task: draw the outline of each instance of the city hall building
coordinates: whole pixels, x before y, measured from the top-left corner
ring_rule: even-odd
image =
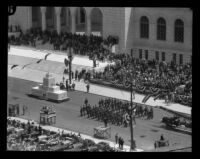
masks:
[[[88,35],[93,34],[102,36],[105,38],[109,35],[119,36],[119,43],[116,47],[116,53],[123,52],[132,54],[137,58],[155,59],[168,62],[172,60],[179,64],[191,62],[192,58],[192,27],[193,19],[192,10],[188,8],[164,8],[124,7],[18,7],[15,15],[9,17],[9,25],[19,25],[23,31],[32,28],[40,28],[43,30],[57,30],[58,33],[63,32],[69,32]]]

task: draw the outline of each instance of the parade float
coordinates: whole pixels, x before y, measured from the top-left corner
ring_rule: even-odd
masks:
[[[43,79],[43,84],[39,84],[39,86],[33,87],[32,88],[31,92],[31,96],[37,97],[38,98],[47,100],[57,102],[62,102],[66,100],[69,100],[69,97],[67,95],[67,91],[63,90],[60,90],[60,87],[55,84],[55,79],[51,74],[47,73],[45,77]]]
[[[56,124],[56,113],[55,109],[54,111],[52,107],[44,106],[40,111],[40,124],[47,125],[52,125]]]

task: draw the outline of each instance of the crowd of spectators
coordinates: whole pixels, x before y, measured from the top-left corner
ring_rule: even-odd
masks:
[[[109,151],[107,152],[119,151],[117,150],[112,148],[105,142],[100,142],[97,144],[92,140],[88,139],[84,139],[82,138],[80,132],[79,134],[71,133],[66,133],[63,131],[56,132],[43,129],[40,125],[38,126],[33,122],[28,121],[27,123],[22,122],[18,120],[8,119],[7,120],[7,150],[16,151]]]
[[[12,33],[13,32],[22,32],[20,26],[18,25],[9,25],[8,28],[8,32]]]
[[[96,59],[102,61],[107,59],[116,63],[113,65],[109,65],[105,68],[103,72],[95,72],[92,80],[101,80],[111,82],[114,86],[122,88],[126,85],[130,72],[132,72],[133,77],[135,80],[136,92],[144,94],[154,94],[155,96],[159,93],[161,98],[168,96],[172,102],[177,102],[182,104],[192,106],[192,65],[190,64],[178,65],[173,62],[169,63],[163,62],[159,62],[155,60],[137,59],[132,56],[128,54],[120,53],[122,54],[114,54],[110,52],[109,48],[113,45],[118,43],[118,38],[112,36],[108,36],[106,40],[101,37],[90,35],[91,36],[73,34],[65,32],[58,35],[56,31],[44,31],[44,32],[39,29],[31,29],[24,34],[21,32],[20,37],[15,37],[13,36],[9,38],[9,43],[17,45],[21,45],[22,44],[27,45],[31,44],[32,46],[36,46],[36,41],[41,40],[43,45],[48,42],[53,45],[55,50],[69,50],[69,48],[72,48],[74,54],[87,55],[91,59]],[[182,85],[184,85],[184,90],[180,92],[177,88]],[[152,93],[154,91],[157,93]]]
[[[149,91],[151,87],[155,90],[160,90],[157,92],[161,93],[166,92],[173,100],[181,103],[187,105],[191,105],[192,93],[192,65],[190,64],[178,65],[173,62],[169,63],[164,62],[160,62],[153,60],[137,59],[128,54],[118,54],[112,57],[116,64],[106,66],[103,72],[97,72],[93,75],[93,79],[107,81],[115,84],[116,85],[120,85],[125,88],[127,82],[131,79],[135,81],[136,92],[146,94],[144,93],[150,93]],[[178,86],[184,85],[183,91],[179,91]]]
[[[15,45],[30,45],[30,44],[35,47],[36,45],[36,41],[41,40],[41,44],[49,43],[53,45],[54,50],[67,50],[70,48],[72,48],[74,54],[87,55],[91,59],[97,59],[101,61],[104,61],[109,56],[110,52],[110,48],[114,45],[118,43],[118,38],[113,36],[109,36],[105,39],[99,36],[95,36],[91,34],[90,36],[85,35],[81,35],[64,32],[62,32],[58,35],[56,31],[49,31],[47,30],[43,31],[40,29],[30,29],[24,34],[22,31],[19,37],[15,37],[13,36],[8,39],[9,43]]]

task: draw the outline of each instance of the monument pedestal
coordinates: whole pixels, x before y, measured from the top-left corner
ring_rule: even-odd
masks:
[[[108,127],[101,126],[94,128],[94,137],[98,138],[107,139],[111,137],[111,127]]]

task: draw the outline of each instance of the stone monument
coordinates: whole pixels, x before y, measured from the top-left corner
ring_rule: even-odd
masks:
[[[33,87],[32,86],[31,95],[39,98],[42,99],[58,102],[63,102],[61,101],[69,100],[69,97],[67,95],[67,91],[61,90],[60,91],[60,87],[55,84],[55,79],[51,74],[47,73],[45,77],[43,79],[43,84],[39,84],[39,86]]]

